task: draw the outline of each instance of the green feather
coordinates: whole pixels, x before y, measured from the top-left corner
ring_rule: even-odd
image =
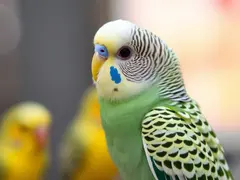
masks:
[[[153,107],[162,104],[167,104],[170,102],[163,99],[160,102],[157,93],[157,87],[152,87],[138,96],[131,98],[126,101],[116,102],[108,101],[101,98],[99,99],[100,105],[102,123],[106,136],[109,151],[112,158],[114,162],[117,166],[124,180],[130,179],[133,180],[149,180],[154,179],[148,164],[143,147],[142,143],[141,130],[141,122],[145,114],[150,111]]]

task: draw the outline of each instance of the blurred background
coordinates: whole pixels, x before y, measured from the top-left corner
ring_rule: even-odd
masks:
[[[84,1],[78,0],[43,0],[39,1],[25,0],[0,0],[0,109],[1,113],[11,105],[23,100],[34,100],[42,103],[50,109],[53,114],[53,123],[51,133],[51,167],[48,172],[47,179],[58,179],[58,168],[57,149],[67,124],[70,122],[77,110],[79,101],[85,89],[92,84],[90,67],[93,50],[92,40],[95,33],[99,27],[107,21],[121,18],[129,20],[152,31],[161,37],[168,45],[174,49],[180,60],[186,86],[190,95],[198,101],[205,115],[210,123],[215,129],[225,149],[227,157],[236,179],[240,178],[240,151],[240,121],[239,117],[240,109],[240,56],[239,52],[240,42],[240,1],[236,0],[139,0],[124,0],[120,1],[114,0],[105,0],[101,1],[93,0]]]

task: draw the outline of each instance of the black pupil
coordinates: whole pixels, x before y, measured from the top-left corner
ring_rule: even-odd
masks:
[[[128,58],[130,56],[131,52],[129,48],[124,48],[120,50],[119,55],[123,58]]]

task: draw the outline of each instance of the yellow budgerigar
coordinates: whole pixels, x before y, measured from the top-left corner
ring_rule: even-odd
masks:
[[[42,105],[38,103],[30,101],[26,101],[12,106],[3,115],[1,120],[0,135],[0,179],[9,180],[39,180],[44,179],[45,171],[49,162],[48,147],[49,142],[49,138],[48,134],[51,123],[51,115],[49,111]]]
[[[105,135],[103,130],[101,126],[100,113],[97,95],[94,87],[90,87],[85,93],[81,102],[80,106],[80,110],[77,114],[64,135],[63,140],[60,147],[60,156],[61,175],[62,179],[75,180],[112,180],[118,177],[118,172],[109,155],[105,139]]]

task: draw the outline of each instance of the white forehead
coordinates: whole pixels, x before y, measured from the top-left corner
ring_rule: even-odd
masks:
[[[136,25],[130,22],[125,20],[119,19],[120,20],[111,21],[105,24],[101,27],[100,27],[95,36],[95,38],[99,37],[112,38],[120,37],[122,39],[129,40],[129,39],[131,36],[131,32],[132,30]]]

